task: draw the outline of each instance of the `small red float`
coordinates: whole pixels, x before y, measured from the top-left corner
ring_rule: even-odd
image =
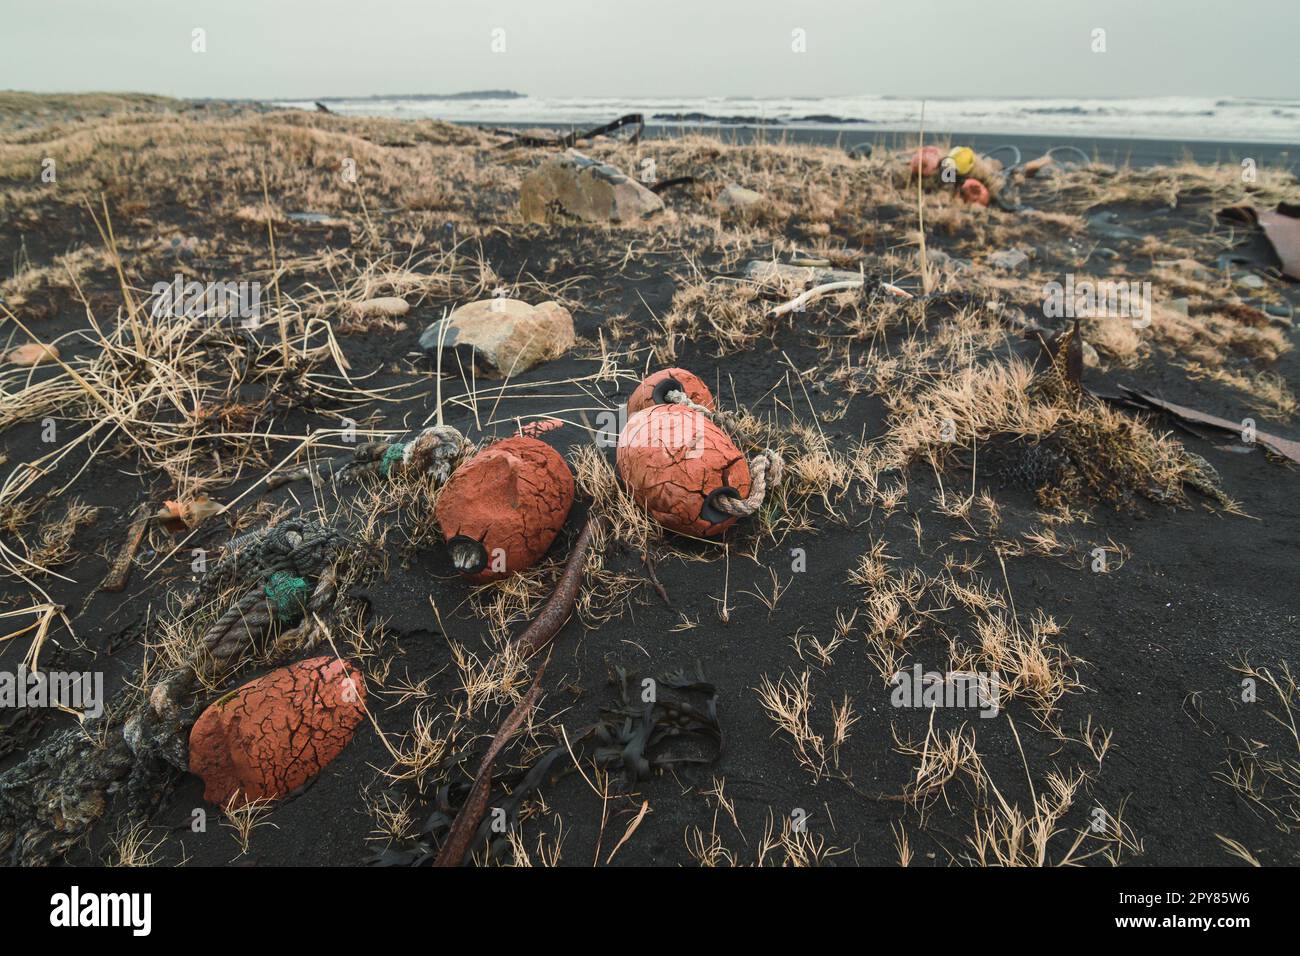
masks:
[[[617,470],[636,501],[661,525],[673,531],[698,536],[717,536],[737,519],[716,506],[718,497],[746,498],[751,492],[750,466],[726,433],[703,413],[683,405],[652,405],[630,416],[619,440],[616,454]]]
[[[916,150],[911,157],[909,164],[909,174],[914,177],[919,175],[924,178],[931,177],[938,173],[941,160],[941,154],[939,148],[932,146],[926,146]]]
[[[493,581],[532,566],[549,548],[565,521],[574,500],[574,479],[568,464],[554,448],[536,438],[519,435],[491,444],[455,470],[441,491],[434,513],[449,548],[454,566],[476,582]]]
[[[627,404],[627,412],[629,416],[653,405],[668,404],[667,396],[670,391],[681,391],[692,402],[711,410],[715,408],[715,403],[711,392],[702,380],[692,373],[684,369],[674,367],[661,370],[645,378],[632,393]]]
[[[962,184],[959,191],[959,196],[965,203],[983,206],[988,206],[990,201],[990,194],[985,184],[976,179],[968,178]]]

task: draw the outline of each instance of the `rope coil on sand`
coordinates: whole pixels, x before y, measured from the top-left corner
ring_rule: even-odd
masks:
[[[440,484],[447,479],[459,458],[474,447],[455,427],[443,425],[426,428],[410,441],[386,443],[378,442],[359,446],[351,455],[307,465],[269,476],[265,480],[266,489],[275,489],[293,481],[309,479],[316,483],[332,480],[355,478],[359,474],[376,472],[386,478],[397,472],[431,472]]]

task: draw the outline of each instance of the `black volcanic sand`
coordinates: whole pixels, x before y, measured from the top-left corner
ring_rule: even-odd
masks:
[[[936,477],[919,465],[908,474],[909,503],[886,517],[843,501],[841,519],[814,510],[816,527],[760,548],[761,565],[733,552],[729,564],[701,545],[707,561],[662,560],[656,569],[672,608],[643,586],[624,616],[589,631],[571,621],[555,640],[541,713],[571,729],[587,725],[616,694],[609,677],[618,666],[641,677],[698,668],[717,686],[725,749],[715,765],[681,766],[611,799],[602,835],[602,803],[582,777],[571,773],[542,790],[551,815],[525,824],[524,842],[532,851],[541,829],[550,845],[563,819],[562,863],[604,862],[645,800],[651,809],[613,861],[621,865],[688,864],[687,830],[713,828],[739,862],[753,862],[766,827],[803,809],[812,835],[845,852],[829,862],[894,865],[896,828],[905,828],[916,866],[968,862],[974,807],[996,799],[957,779],[924,816],[892,798],[911,781],[916,762],[895,751],[894,738],[922,740],[931,721],[941,730],[973,725],[984,764],[1002,797],[1024,809],[1048,791],[1048,773],[1098,769],[1085,747],[1041,731],[1031,710],[1014,700],[997,720],[959,711],[895,710],[860,638],[844,642],[829,668],[800,661],[790,643],[796,631],[828,639],[838,615],[861,605],[863,591],[845,580],[871,540],[884,538],[898,568],[941,569],[939,543],[962,527],[934,511]],[[1188,447],[1211,461],[1250,517],[1143,505],[1132,515],[1094,506],[1086,540],[1122,542],[1132,553],[1123,567],[1104,576],[1050,558],[1018,557],[1005,562],[1006,583],[1022,618],[1041,607],[1056,617],[1084,688],[1061,701],[1058,724],[1074,737],[1087,719],[1115,735],[1097,777],[1084,786],[1047,850],[1057,861],[1098,806],[1117,810],[1143,846],[1125,861],[1151,865],[1235,863],[1215,835],[1236,839],[1265,864],[1295,864],[1300,847],[1215,776],[1226,770],[1230,748],[1254,739],[1285,747],[1286,737],[1261,704],[1243,704],[1237,662],[1297,667],[1297,547],[1300,523],[1295,470],[1262,455],[1217,451],[1226,440],[1183,435]],[[243,857],[212,806],[207,833],[189,832],[192,810],[204,806],[198,778],[182,779],[152,822],[171,831],[157,853],[160,862],[205,865],[359,864],[378,850],[364,796],[384,789],[389,756],[370,726],[361,727],[351,745],[305,792],[275,808]],[[105,512],[75,541],[82,558],[45,586],[73,619],[84,647],[62,641],[44,654],[46,667],[103,669],[111,695],[141,662],[150,604],[189,579],[185,560],[147,578],[139,564],[125,593],[95,591],[139,501],[168,497],[166,482],[137,476],[128,459],[91,460],[76,492]],[[399,652],[392,673],[431,679],[430,690],[451,700],[459,687],[447,640],[484,655],[484,624],[470,614],[467,585],[453,574],[444,550],[433,541],[363,594]],[[581,255],[591,233],[569,227],[483,236],[483,253],[501,275],[544,274],[551,283],[574,279],[578,336],[595,341],[607,315],[626,311],[641,323],[667,311],[674,289],[667,262],[637,262],[623,275],[593,274]],[[813,421],[801,388],[772,390],[790,367],[811,368],[823,358],[800,327],[815,320],[815,308],[750,351],[717,359],[708,342],[687,343],[678,362],[756,414]],[[860,717],[839,755],[840,778],[813,782],[756,699],[760,680],[811,670],[814,728],[828,735],[831,706],[848,696]],[[433,413],[433,378],[415,340],[447,303],[429,300],[413,310],[402,333],[372,332],[343,339],[353,370],[380,369],[372,387],[421,379],[428,385],[409,403],[376,407],[386,428],[417,427]],[[1087,376],[1102,391],[1124,382],[1235,419],[1245,415],[1216,387],[1157,360]],[[0,232],[0,258],[10,263],[21,249],[35,263],[97,238],[83,210],[49,206],[33,226]],[[0,771],[70,718],[48,713],[4,716]],[[822,425],[835,448],[883,434],[882,407],[859,395],[842,418]],[[999,500],[1007,529],[1028,528],[1036,509],[1030,495],[980,472],[978,482]],[[1117,208],[1121,223],[1205,228],[1205,209]],[[546,386],[547,397],[519,396],[503,404],[502,418],[591,402],[578,388]],[[596,361],[566,357],[515,377],[516,382],[549,382],[589,375]],[[0,436],[10,463],[34,456],[39,425],[29,422]],[[282,256],[347,241],[343,236],[303,228],[285,232]],[[910,645],[908,662],[944,669],[947,645],[924,635]],[[92,864],[103,860],[113,828],[105,823],[69,860]],[[50,338],[84,323],[77,305],[67,301],[40,328]],[[409,729],[411,706],[374,709],[392,735]],[[741,830],[702,793],[723,778]],[[749,592],[771,592],[770,565],[788,589],[772,611]],[[173,211],[186,232],[202,236],[210,226],[197,210]],[[580,503],[551,556],[561,562],[586,506]],[[299,433],[314,417],[294,410],[275,422],[279,431]],[[1291,351],[1275,367],[1292,386],[1300,380],[1300,358]],[[227,537],[219,521],[200,531],[193,545],[215,547]],[[0,643],[0,664],[15,668],[27,641]],[[588,439],[570,427],[548,436],[562,451]],[[93,283],[100,302],[112,301],[114,276],[101,270]],[[808,390],[813,412],[828,411],[841,395]],[[433,808],[409,788],[392,788],[413,800],[417,825]],[[479,439],[469,414],[450,412],[447,421]],[[635,571],[640,556],[615,553],[607,563]],[[262,496],[274,501],[309,495],[300,485]],[[215,496],[228,501],[256,480],[251,476]],[[1002,587],[995,557],[986,554],[983,572]],[[806,551],[806,572],[792,572],[792,548]],[[447,398],[464,392],[458,376],[443,380]],[[1300,437],[1296,425],[1260,424],[1289,437]],[[945,475],[946,488],[969,484],[969,473]],[[474,725],[489,735],[506,711]],[[430,611],[430,596],[442,611],[443,635]],[[625,400],[631,385],[605,397],[612,405]],[[684,614],[699,626],[675,631]],[[730,621],[719,620],[725,588]],[[925,530],[918,548],[912,516]]]

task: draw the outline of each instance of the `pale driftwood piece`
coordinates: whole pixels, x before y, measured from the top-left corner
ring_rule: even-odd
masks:
[[[833,282],[813,287],[794,298],[771,309],[767,315],[771,318],[778,318],[793,311],[799,310],[804,307],[831,293],[864,288],[864,280],[845,281]],[[890,283],[881,282],[880,287],[890,294],[902,299],[913,299],[913,295],[905,290]]]

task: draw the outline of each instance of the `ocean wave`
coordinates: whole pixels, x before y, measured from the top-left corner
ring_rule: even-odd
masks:
[[[425,117],[488,125],[544,123],[592,127],[624,113],[641,112],[652,122],[677,126],[814,128],[854,130],[869,125],[873,131],[915,132],[921,125],[922,100],[897,96],[851,95],[816,97],[544,97],[505,91],[480,91],[476,93],[321,99],[340,114]],[[1300,101],[1290,99],[1207,97],[1083,98],[1042,97],[951,97],[924,100],[924,124],[926,131],[1234,142],[1296,144]],[[312,101],[275,101],[282,106],[313,108]]]

